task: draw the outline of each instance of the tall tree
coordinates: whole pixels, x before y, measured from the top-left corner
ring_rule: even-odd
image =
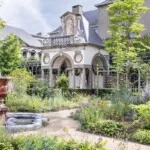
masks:
[[[126,83],[128,83],[128,73],[130,69],[130,67],[135,65],[136,68],[138,63],[140,62],[139,52],[140,53],[146,49],[144,47],[137,48],[140,43],[142,46],[142,42],[140,40],[140,34],[144,29],[144,25],[139,22],[140,18],[141,18],[141,14],[146,12],[148,8],[144,6],[144,0],[118,0],[113,3],[109,5],[108,9],[109,19],[109,32],[111,36],[105,43],[106,48],[114,57],[113,56],[114,65],[116,66],[117,76],[119,80],[119,73],[124,71],[126,74]],[[118,79],[117,85],[119,88],[119,81]]]
[[[20,48],[20,43],[17,37],[12,34],[10,34],[10,35],[6,37],[6,39],[0,42],[0,71],[3,75],[7,75],[8,74],[14,69],[15,69],[20,62],[21,61]]]

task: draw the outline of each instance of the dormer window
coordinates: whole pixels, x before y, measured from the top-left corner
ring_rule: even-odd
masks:
[[[27,58],[27,52],[25,50],[23,53],[23,57],[26,58]]]
[[[35,57],[36,52],[34,50],[32,51],[31,52],[31,57]]]
[[[25,48],[22,53],[23,56],[26,60],[27,56],[28,51],[26,49]]]

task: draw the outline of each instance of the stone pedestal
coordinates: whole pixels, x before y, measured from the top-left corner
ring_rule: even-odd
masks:
[[[0,104],[0,124],[4,124],[6,120],[6,114],[8,111],[8,106],[7,108],[4,104]]]
[[[6,119],[6,114],[8,110],[8,109],[4,104],[4,102],[3,104],[4,100],[8,93],[8,83],[10,79],[11,78],[1,77],[0,78],[0,123],[3,124],[5,123]]]

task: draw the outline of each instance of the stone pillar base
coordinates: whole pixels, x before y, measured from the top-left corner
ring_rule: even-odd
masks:
[[[8,107],[7,108],[4,104],[0,104],[0,124],[5,124],[6,118],[6,114],[8,111],[9,110]]]

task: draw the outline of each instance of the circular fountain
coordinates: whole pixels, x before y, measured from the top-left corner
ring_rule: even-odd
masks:
[[[13,132],[24,131],[36,130],[42,127],[43,121],[44,123],[48,120],[45,118],[41,118],[43,117],[39,114],[35,113],[7,113],[9,109],[5,106],[4,101],[4,100],[7,96],[8,92],[8,82],[9,82],[11,78],[7,77],[0,77],[0,123],[4,126],[6,130]]]
[[[9,131],[14,132],[25,131],[36,130],[40,128],[41,126],[42,128],[42,116],[40,114],[32,113],[8,113],[7,115],[7,119],[5,125],[6,129]]]

